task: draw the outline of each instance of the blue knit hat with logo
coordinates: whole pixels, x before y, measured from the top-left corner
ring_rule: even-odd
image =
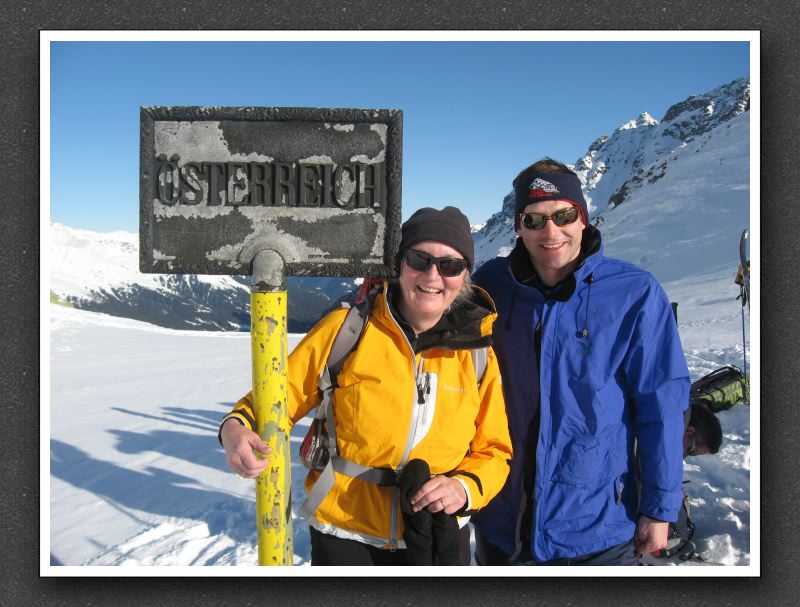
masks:
[[[519,214],[523,212],[529,204],[545,201],[556,200],[564,200],[578,207],[581,213],[584,225],[588,225],[588,207],[583,195],[580,181],[575,174],[561,172],[550,172],[519,183],[515,191],[515,224]]]

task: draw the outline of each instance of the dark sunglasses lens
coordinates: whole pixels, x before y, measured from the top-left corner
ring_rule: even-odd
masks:
[[[433,260],[432,257],[423,253],[412,250],[408,250],[405,255],[406,262],[414,271],[424,272],[429,268]]]
[[[547,220],[544,215],[538,214],[532,213],[534,214],[522,214],[522,223],[525,228],[534,230],[542,228],[545,224]]]
[[[575,206],[570,208],[558,211],[551,216],[536,213],[522,214],[521,220],[522,224],[526,229],[537,230],[544,227],[548,219],[552,219],[555,225],[561,227],[575,222],[578,218],[578,210]]]
[[[438,260],[437,265],[439,272],[442,276],[451,277],[457,276],[463,272],[466,268],[467,264],[466,260],[454,258],[445,258]]]
[[[571,208],[559,211],[555,213],[552,217],[553,222],[558,226],[563,226],[568,225],[576,221],[578,217],[578,211],[576,207],[571,207]]]
[[[458,276],[467,268],[467,261],[463,259],[453,258],[436,258],[421,252],[412,250],[408,250],[405,254],[405,259],[408,266],[415,271],[426,272],[434,262],[436,264],[439,274],[443,276],[450,277]]]

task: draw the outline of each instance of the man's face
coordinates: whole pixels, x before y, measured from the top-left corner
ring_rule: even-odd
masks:
[[[552,220],[548,220],[544,227],[536,230],[525,228],[521,223],[516,232],[522,239],[537,272],[545,283],[551,286],[566,276],[573,270],[579,256],[583,230],[585,225],[580,215],[577,221],[559,228]],[[559,211],[571,208],[575,205],[563,200],[531,203],[525,207],[523,213],[537,213],[550,216]]]
[[[703,442],[693,426],[689,426],[684,433],[683,444],[683,454],[684,458],[688,456],[693,456],[710,454],[711,450]]]

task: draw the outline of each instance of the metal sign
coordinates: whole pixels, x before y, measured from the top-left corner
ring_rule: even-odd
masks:
[[[400,235],[401,201],[402,112],[398,110],[187,106],[183,107],[141,107],[140,190],[140,270],[149,273],[250,274],[252,259],[259,250],[276,250],[285,262],[285,275],[350,276],[393,276]]]

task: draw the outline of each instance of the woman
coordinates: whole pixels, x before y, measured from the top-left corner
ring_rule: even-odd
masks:
[[[334,485],[309,520],[313,565],[425,564],[419,550],[426,545],[453,545],[448,526],[454,530],[457,556],[438,559],[443,564],[469,564],[469,532],[462,517],[456,524],[456,515],[483,507],[498,492],[507,478],[511,448],[498,365],[490,347],[484,377],[477,378],[470,350],[488,347],[496,312],[486,292],[469,285],[468,274],[474,262],[474,246],[467,218],[455,207],[419,209],[402,227],[399,279],[378,293],[358,345],[341,366],[333,393],[336,440],[340,457],[363,466],[389,469],[399,474],[397,484],[386,486],[336,473]],[[289,358],[289,417],[294,424],[320,403],[317,381],[347,311],[338,309],[321,320],[296,347]],[[254,477],[265,469],[267,459],[254,456],[254,450],[268,453],[265,445],[251,427],[253,416],[251,394],[246,395],[223,420],[220,434],[229,467],[241,476]],[[319,474],[312,471],[306,480],[307,491]]]

